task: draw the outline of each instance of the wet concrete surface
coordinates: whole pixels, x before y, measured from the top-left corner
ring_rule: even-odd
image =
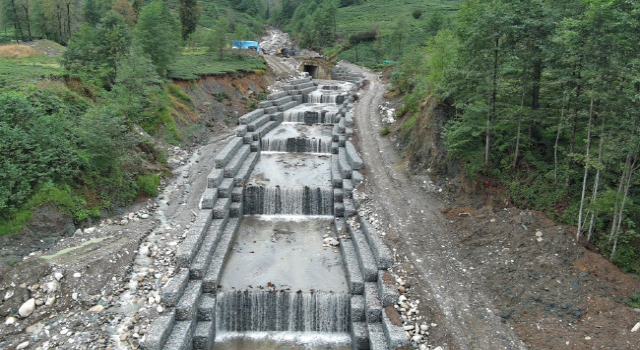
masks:
[[[261,157],[249,179],[248,184],[269,187],[273,187],[278,186],[291,188],[307,186],[312,187],[330,187],[331,173],[331,161],[330,156],[326,155],[307,154],[297,153],[265,153]]]
[[[244,216],[238,236],[227,261],[220,282],[221,290],[252,290],[257,291],[270,289],[283,290],[289,289],[293,292],[300,290],[307,293],[311,290],[341,292],[348,293],[348,289],[340,251],[336,248],[323,247],[323,235],[333,234],[332,217],[299,217],[293,220],[278,216]]]
[[[311,138],[318,138],[331,140],[332,134],[332,126],[297,124],[282,124],[267,134],[264,138],[279,138],[283,139],[288,138],[304,137]]]
[[[213,348],[217,350],[278,350],[293,349],[316,350],[351,350],[350,339],[349,334],[303,333],[289,332],[283,333],[271,332],[245,334],[239,333],[222,333],[217,336],[215,344]]]

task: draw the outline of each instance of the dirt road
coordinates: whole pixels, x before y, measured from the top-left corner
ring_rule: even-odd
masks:
[[[407,177],[403,170],[404,162],[395,155],[396,151],[387,138],[381,137],[379,133],[381,127],[377,109],[386,87],[379,81],[377,76],[355,65],[347,64],[350,69],[365,73],[369,82],[355,105],[354,114],[356,121],[355,133],[366,169],[365,191],[368,198],[374,200],[366,205],[388,225],[388,245],[396,250],[400,261],[407,270],[411,283],[410,296],[420,299],[421,314],[444,326],[431,330],[431,343],[446,342],[451,349],[525,349],[524,345],[491,309],[495,309],[491,303],[490,298],[476,287],[471,267],[461,263],[449,234],[444,228],[440,211],[442,205],[436,192],[426,191],[421,181]]]

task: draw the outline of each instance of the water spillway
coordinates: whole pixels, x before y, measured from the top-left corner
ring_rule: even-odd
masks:
[[[309,293],[282,291],[237,291],[219,293],[217,300],[217,322],[219,331],[248,332],[281,331],[318,332],[338,332],[347,333],[349,329],[349,317],[350,295],[342,293],[331,293],[323,292]]]
[[[351,193],[361,180],[363,163],[349,137],[353,133],[352,98],[348,95],[363,82],[349,75],[353,83],[326,81],[319,86],[309,78],[293,80],[282,91],[273,93],[254,111],[243,115],[232,139],[216,156],[213,169],[207,178],[208,186],[202,196],[201,207],[175,255],[175,262],[180,269],[162,288],[162,300],[168,311],[153,322],[141,343],[144,349],[280,349],[295,343],[309,349],[394,349],[406,342],[403,329],[387,313],[397,298],[397,289],[383,276],[391,265],[393,256],[372,227],[362,220],[357,226],[347,224],[347,218],[357,217],[357,204]],[[348,74],[336,69],[336,75]]]

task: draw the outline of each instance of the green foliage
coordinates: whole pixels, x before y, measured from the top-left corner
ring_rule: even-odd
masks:
[[[386,124],[380,131],[380,135],[382,136],[386,136],[390,134],[391,132],[388,126]]]
[[[208,48],[210,52],[217,53],[219,61],[223,59],[225,49],[228,45],[228,40],[230,25],[226,18],[222,18],[217,21],[215,26],[209,33],[206,39],[205,38],[205,43]]]
[[[197,0],[179,0],[179,17],[182,28],[182,37],[185,41],[190,35],[196,31],[196,27],[200,16],[202,11],[198,4]]]
[[[186,104],[189,103],[193,102],[190,96],[183,91],[180,87],[174,84],[170,84],[168,85],[167,86],[167,90],[170,95],[176,97],[181,102]]]
[[[221,102],[225,100],[230,98],[229,94],[225,91],[224,91],[217,93],[213,94],[213,95],[218,102]]]
[[[0,91],[9,91],[20,90],[26,87],[34,84],[49,76],[55,76],[61,72],[60,66],[55,57],[51,57],[42,55],[44,56],[34,56],[23,58],[8,58],[0,57]]]
[[[631,293],[629,297],[629,299],[625,299],[625,303],[630,307],[636,308],[640,308],[640,289],[635,293]]]
[[[90,85],[94,85],[100,88],[109,88],[115,81],[118,61],[130,50],[132,38],[128,26],[122,16],[114,11],[109,11],[95,28],[85,25],[75,34],[63,54],[60,62],[70,76],[81,78]]]
[[[412,15],[414,19],[420,19],[420,16],[421,18],[423,12],[422,9],[416,9],[412,11]]]
[[[137,178],[136,183],[141,192],[149,196],[156,197],[158,194],[158,188],[160,185],[160,177],[155,174],[150,174],[146,175],[142,175]]]
[[[171,12],[167,4],[161,0],[155,0],[144,7],[140,13],[135,33],[135,36],[144,53],[150,57],[152,62],[158,68],[158,73],[162,75],[175,60],[181,44],[180,23]]]
[[[176,62],[169,67],[168,77],[172,79],[183,80],[196,80],[203,76],[221,75],[238,72],[252,72],[257,69],[266,69],[265,62],[261,59],[257,57],[245,56],[243,60],[238,60],[236,56],[231,54],[225,54],[221,61],[215,53],[205,53],[194,55],[183,55],[179,56]]]

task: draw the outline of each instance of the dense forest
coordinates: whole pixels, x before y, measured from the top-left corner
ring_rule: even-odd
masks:
[[[435,110],[448,110],[442,134],[448,157],[463,163],[468,177],[487,183],[499,180],[516,207],[544,210],[556,219],[577,226],[577,239],[591,242],[607,257],[629,272],[640,273],[640,235],[636,227],[640,215],[639,170],[640,144],[640,47],[636,44],[640,33],[640,4],[634,1],[618,0],[571,1],[556,2],[539,0],[500,1],[495,0],[470,0],[463,4],[451,23],[431,37],[426,45],[405,52],[392,77],[394,89],[405,95],[399,132],[415,137],[419,135]]]
[[[193,54],[205,50],[212,60],[237,60],[225,51],[229,37],[254,40],[267,23],[288,31],[299,46],[320,51],[329,59],[344,59],[391,73],[391,95],[403,98],[398,122],[389,128],[413,144],[421,144],[427,130],[436,130],[446,146],[446,159],[462,164],[467,178],[477,183],[499,184],[516,207],[546,211],[556,220],[577,226],[577,238],[589,243],[628,272],[640,273],[640,235],[636,228],[639,218],[640,94],[640,3],[628,0],[572,0],[559,2],[544,0],[427,0],[252,0],[232,1],[50,0],[0,0],[0,40],[6,43],[45,38],[66,46],[60,60],[61,69],[45,88],[3,86],[0,101],[0,202],[1,232],[14,232],[35,204],[54,199],[69,210],[79,220],[131,201],[143,191],[152,194],[159,177],[140,164],[161,164],[163,156],[148,138],[138,136],[140,130],[178,144],[185,138],[174,124],[171,111],[189,101],[168,79],[192,79]],[[436,123],[435,110],[445,117]]]

